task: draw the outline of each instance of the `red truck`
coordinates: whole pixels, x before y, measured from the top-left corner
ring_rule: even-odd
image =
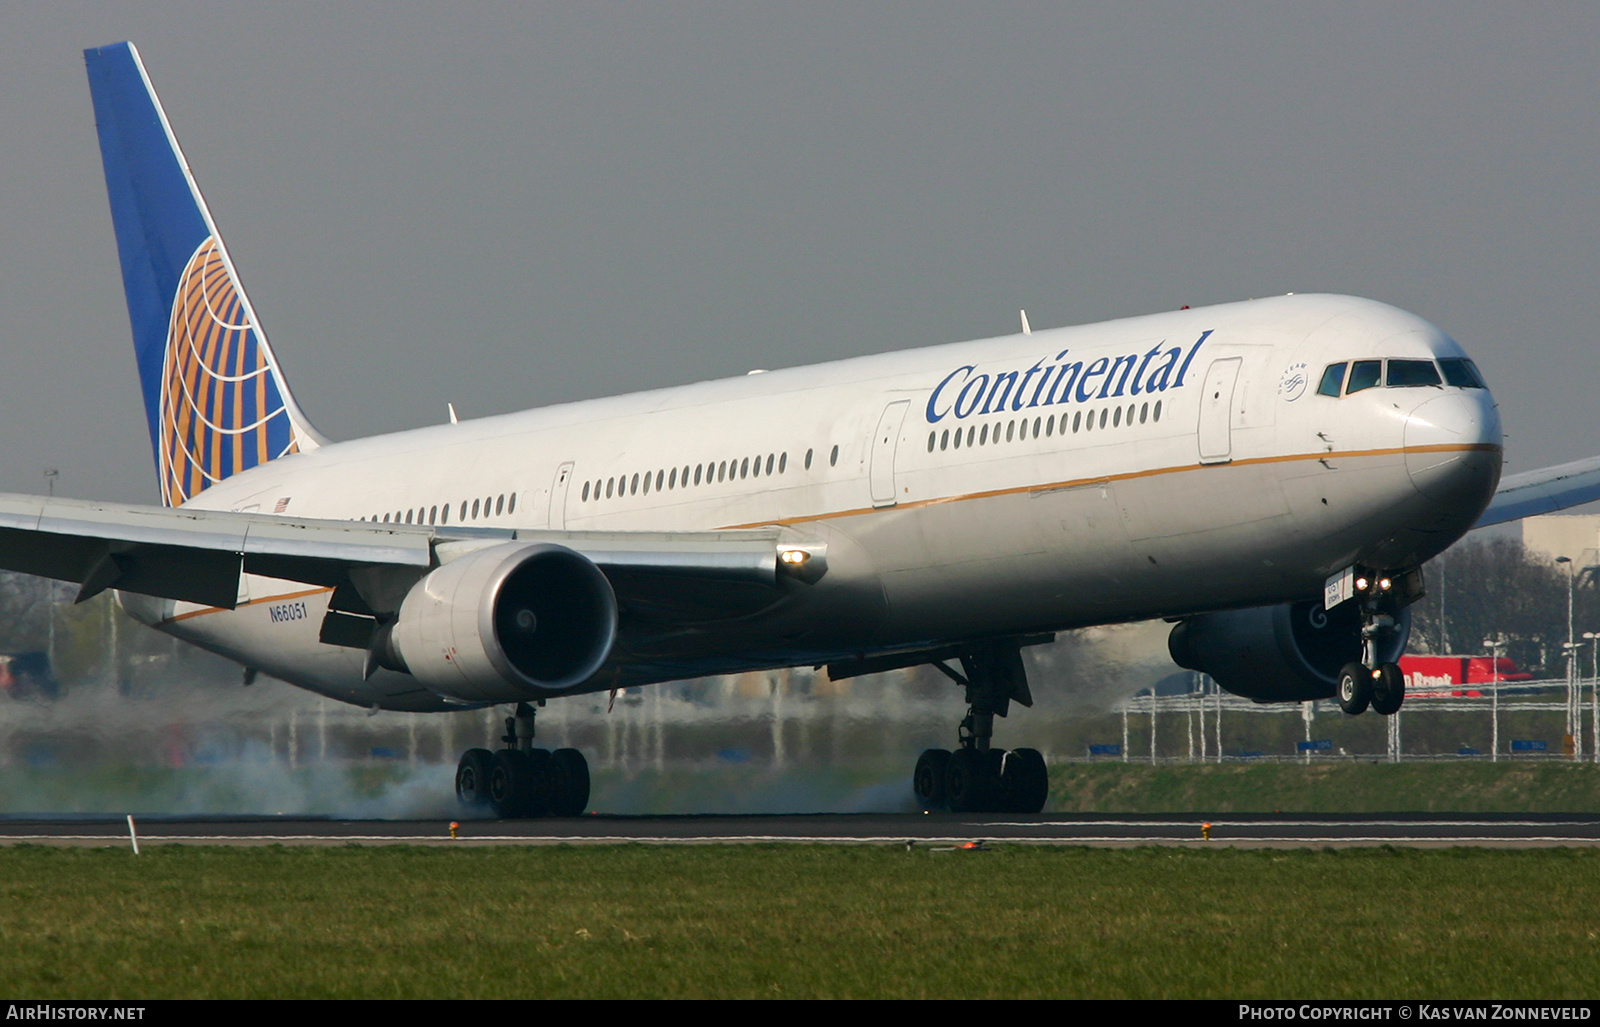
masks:
[[[1467,686],[1489,686],[1494,680],[1497,663],[1500,683],[1532,680],[1532,674],[1520,672],[1511,659],[1506,657],[1444,655],[1440,656],[1425,656],[1405,655],[1398,662],[1404,676],[1408,696],[1447,697],[1479,697],[1484,694],[1481,689]]]

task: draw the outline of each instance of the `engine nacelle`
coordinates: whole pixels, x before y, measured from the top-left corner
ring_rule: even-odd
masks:
[[[617,604],[609,581],[593,562],[573,550],[553,544],[505,543],[469,553],[430,572],[408,592],[388,636],[388,655],[430,689],[447,696],[472,701],[513,701],[571,688],[590,678],[610,655],[617,633]]]
[[[1299,603],[1203,614],[1180,621],[1169,635],[1169,652],[1178,666],[1207,673],[1226,691],[1262,702],[1297,702],[1328,698],[1335,694],[1337,675],[1344,664],[1361,659],[1360,612],[1356,602],[1347,602],[1328,611],[1319,600]],[[1396,629],[1379,638],[1378,662],[1396,662],[1405,649],[1411,622],[1409,609],[1402,609],[1396,617]]]

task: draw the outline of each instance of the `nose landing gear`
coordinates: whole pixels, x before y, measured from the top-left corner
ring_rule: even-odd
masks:
[[[1383,644],[1396,629],[1396,619],[1389,611],[1396,601],[1394,580],[1385,575],[1365,574],[1355,578],[1356,601],[1360,602],[1362,659],[1345,664],[1340,671],[1337,684],[1336,699],[1342,711],[1348,715],[1358,715],[1370,708],[1380,715],[1389,716],[1398,712],[1404,702],[1405,684],[1403,673],[1395,662],[1379,662],[1378,652],[1389,647]]]
[[[505,748],[494,752],[480,748],[470,749],[460,758],[456,778],[456,794],[463,807],[491,810],[499,818],[541,817],[546,816],[569,817],[581,815],[587,806],[591,788],[587,762],[579,750],[567,748],[552,751],[533,748],[536,708],[526,703],[519,703],[513,716],[506,718]]]

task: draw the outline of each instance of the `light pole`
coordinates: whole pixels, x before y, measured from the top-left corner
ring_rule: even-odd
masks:
[[[1580,761],[1583,752],[1581,705],[1581,661],[1578,654],[1581,649],[1581,642],[1569,642],[1562,646],[1566,652],[1568,680],[1568,735],[1572,742],[1574,760]]]
[[[1555,562],[1566,566],[1568,577],[1568,637],[1565,647],[1567,662],[1567,688],[1566,733],[1573,741],[1575,757],[1581,750],[1576,738],[1576,726],[1575,721],[1578,716],[1575,699],[1574,666],[1574,619],[1573,615],[1574,599],[1574,562],[1568,556],[1557,556]]]
[[[1591,730],[1592,757],[1594,762],[1600,763],[1600,633],[1592,632],[1585,632],[1583,638],[1591,641],[1592,649],[1594,678],[1592,684],[1592,693],[1591,711],[1592,715]]]
[[[1490,651],[1492,672],[1492,749],[1491,762],[1497,762],[1499,750],[1498,696],[1499,680],[1499,668],[1498,663],[1500,651],[1505,648],[1505,642],[1499,638],[1492,640],[1485,640],[1482,645]]]

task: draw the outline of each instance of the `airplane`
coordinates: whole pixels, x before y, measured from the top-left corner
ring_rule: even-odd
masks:
[[[589,804],[589,767],[580,751],[535,746],[536,712],[550,700],[709,675],[798,666],[824,667],[836,679],[928,664],[964,690],[955,746],[919,755],[912,786],[925,809],[1038,813],[1048,800],[1047,766],[1039,751],[995,746],[995,720],[1033,703],[1021,651],[1079,627],[1166,617],[1174,660],[1253,700],[1284,702],[1336,697],[1346,713],[1394,714],[1405,698],[1397,662],[1409,632],[1408,606],[1423,594],[1421,566],[1485,518],[1501,477],[1502,433],[1494,398],[1466,352],[1436,325],[1381,302],[1341,295],[1289,295],[1046,330],[846,359],[450,423],[338,443],[318,433],[297,404],[134,47],[124,42],[85,53],[162,505],[0,495],[0,567],[80,583],[79,601],[111,588],[128,614],[168,634],[324,696],[381,710],[445,711],[509,705],[503,747],[463,753],[454,783],[464,805],[501,817],[580,814]]]

